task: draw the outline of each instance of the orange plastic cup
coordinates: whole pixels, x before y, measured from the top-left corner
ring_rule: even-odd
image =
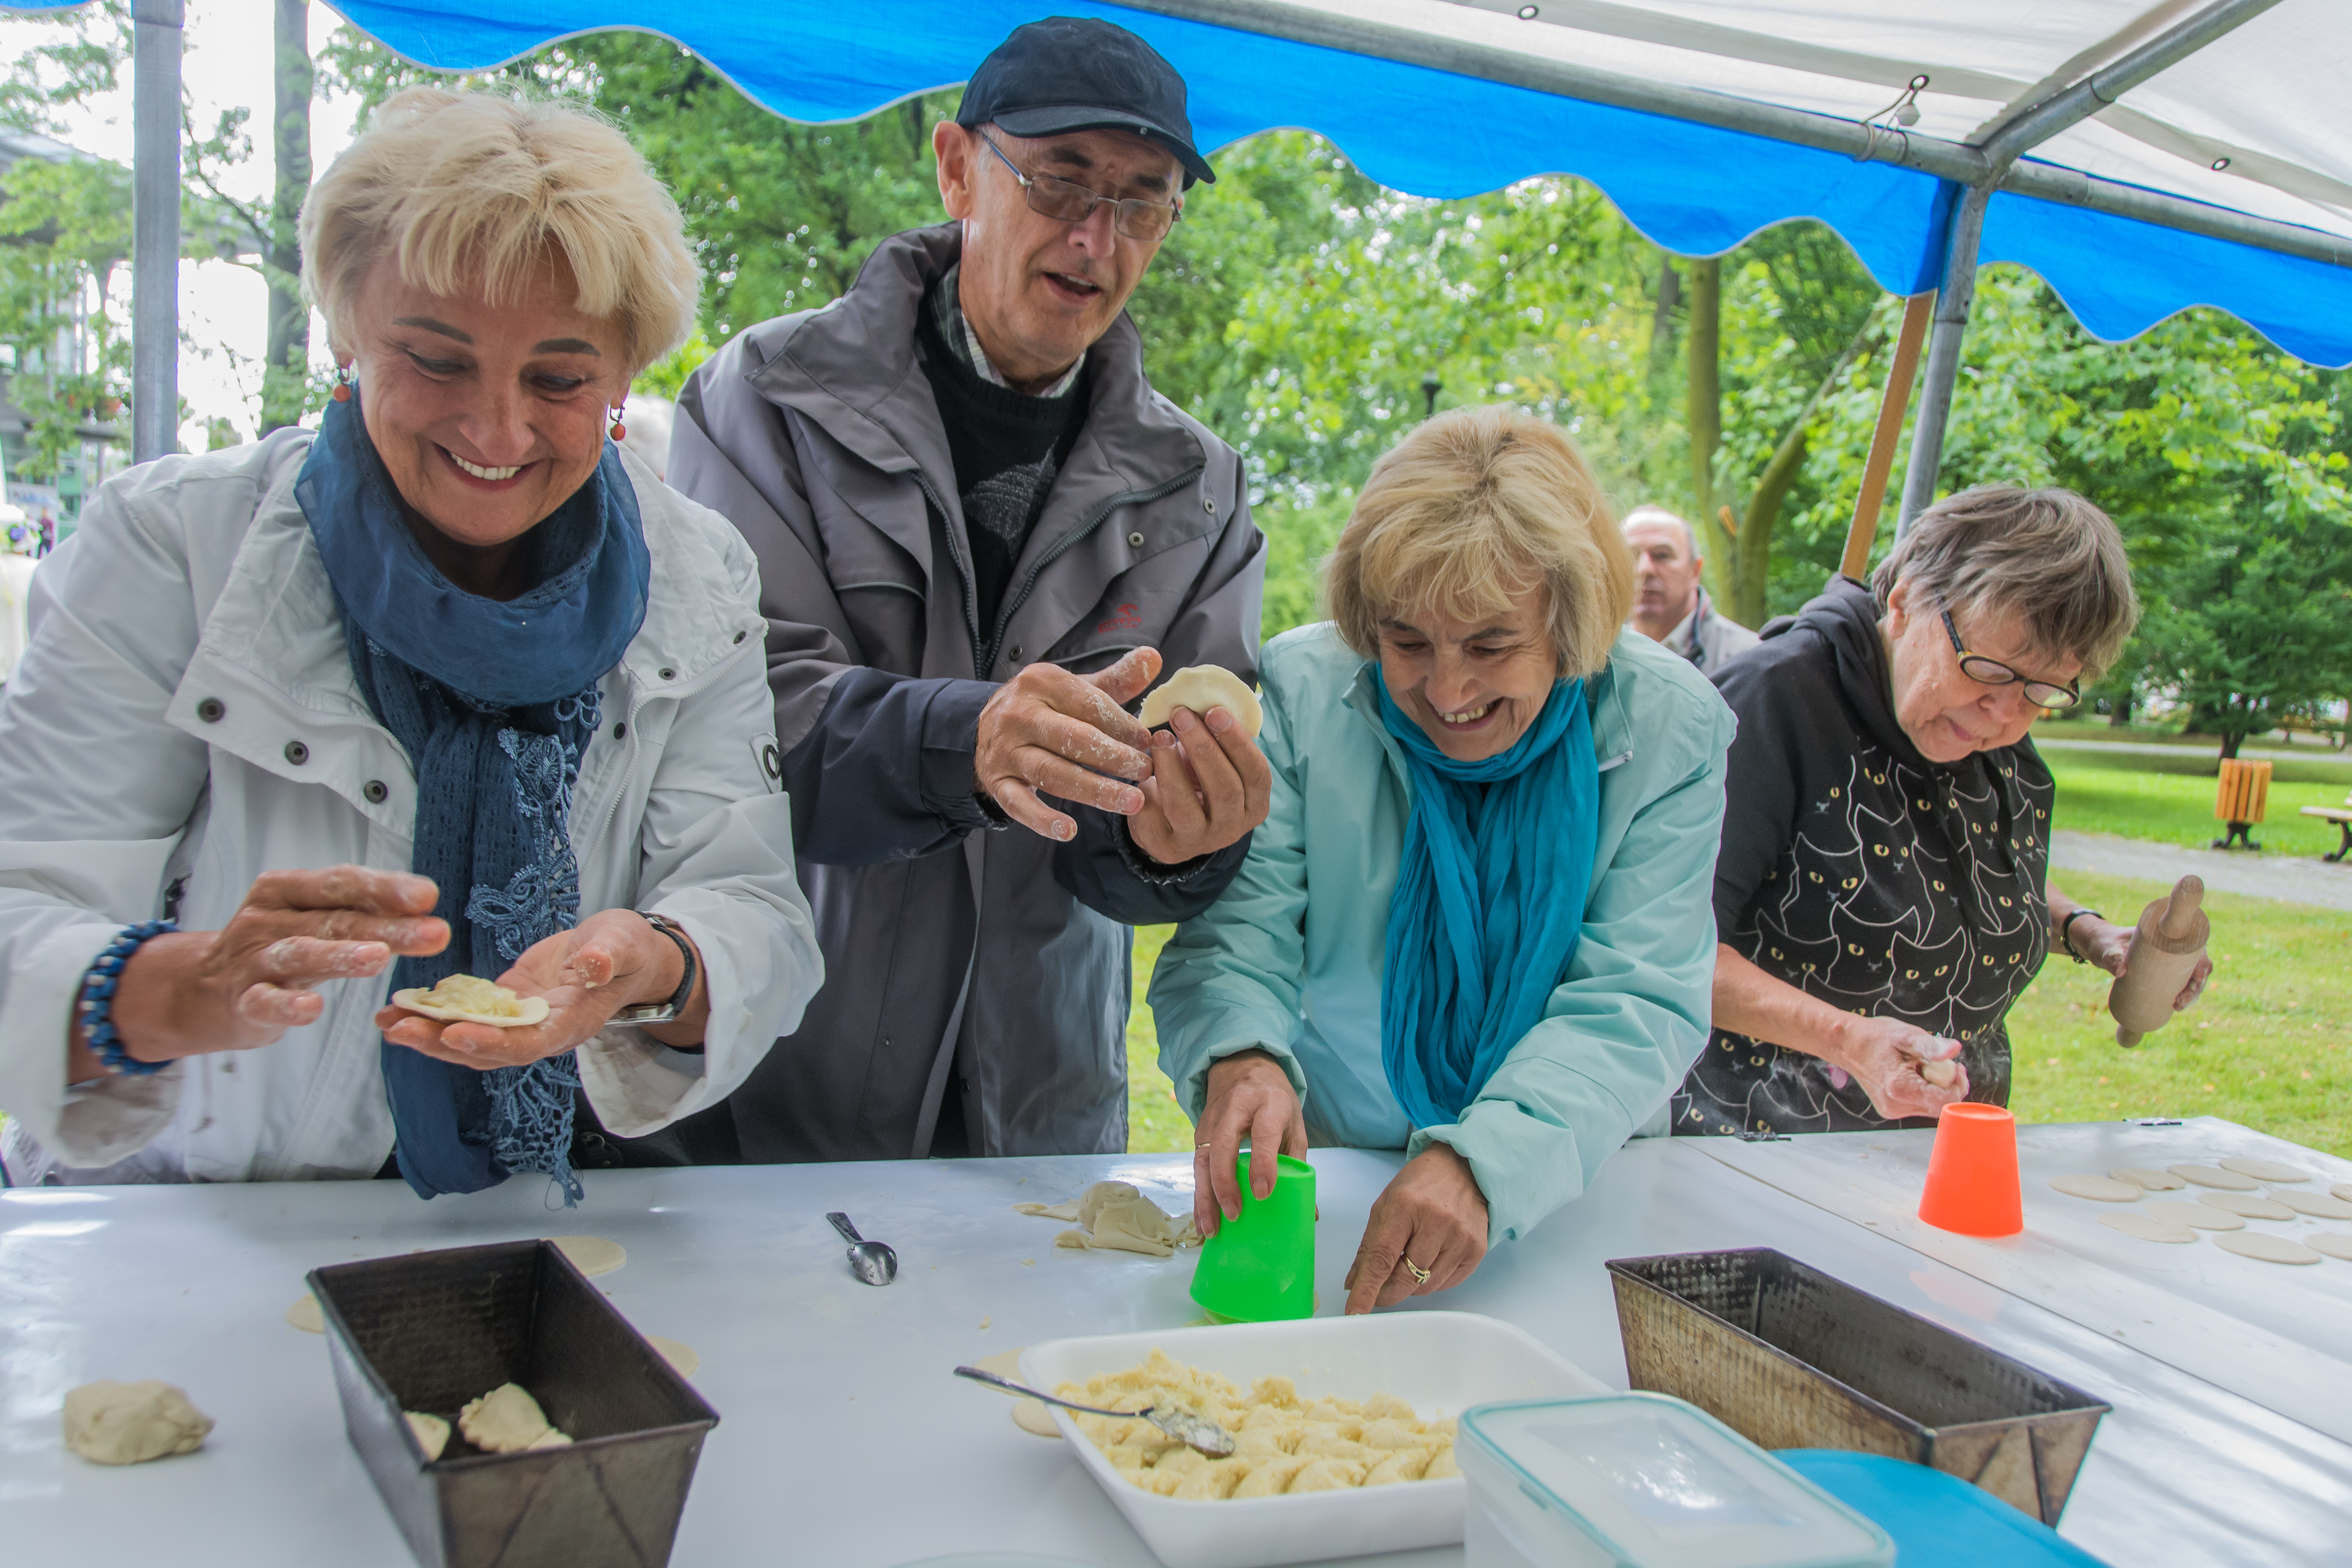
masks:
[[[1966,1101],[1946,1105],[1940,1116],[1917,1216],[1927,1224],[1954,1233],[1984,1237],[2008,1237],[2022,1231],[2021,1203],[2014,1120],[2008,1109]]]

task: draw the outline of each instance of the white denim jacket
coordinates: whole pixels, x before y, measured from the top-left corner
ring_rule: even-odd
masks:
[[[220,929],[261,871],[350,863],[406,870],[417,795],[409,760],[356,689],[329,580],[293,489],[313,432],[287,428],[253,446],[150,462],[108,484],[35,580],[30,647],[0,702],[0,1106],[10,1117],[5,1151],[15,1180],[213,1181],[370,1177],[394,1142],[373,1022],[388,980],[330,983],[322,1018],[261,1049],[193,1056],[152,1076],[111,1078],[70,1090],[65,1080],[67,1024],[85,970],[122,926],[174,910],[184,930]],[[754,557],[725,519],[664,487],[626,454],[651,562],[650,604],[642,629],[602,683],[604,724],[583,755],[571,822],[585,912],[619,906],[672,916],[696,941],[707,975],[711,1017],[701,1057],[670,1051],[636,1030],[612,1028],[578,1052],[584,1089],[608,1131],[638,1137],[722,1100],[794,1024],[823,979],[818,945],[793,867],[789,804],[781,792]]]

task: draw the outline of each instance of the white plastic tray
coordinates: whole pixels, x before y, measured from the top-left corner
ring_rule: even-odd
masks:
[[[1513,1326],[1477,1314],[1424,1310],[1370,1316],[1195,1328],[1058,1340],[1030,1347],[1020,1357],[1024,1380],[1043,1390],[1138,1365],[1155,1349],[1245,1387],[1263,1375],[1290,1375],[1303,1395],[1362,1400],[1381,1392],[1409,1401],[1424,1418],[1493,1401],[1603,1394],[1605,1387]],[[1072,1452],[1167,1568],[1254,1568],[1456,1543],[1463,1539],[1467,1490],[1461,1478],[1291,1497],[1207,1500],[1162,1499],[1126,1482],[1065,1411],[1055,1415]]]

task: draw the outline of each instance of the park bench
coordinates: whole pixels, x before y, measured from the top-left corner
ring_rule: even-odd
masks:
[[[2348,852],[2352,852],[2352,796],[2347,796],[2346,807],[2305,806],[2300,809],[2302,815],[2311,816],[2330,822],[2338,826],[2341,838],[2337,850],[2323,855],[2323,859],[2331,862],[2342,862]]]

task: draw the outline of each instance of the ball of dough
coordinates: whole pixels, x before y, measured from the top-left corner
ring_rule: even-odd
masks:
[[[1262,710],[1257,699],[1246,684],[1230,671],[1217,666],[1195,666],[1180,670],[1144,698],[1139,717],[1147,727],[1165,726],[1174,707],[1181,706],[1204,718],[1212,707],[1224,707],[1253,739],[1262,728]]]
[[[445,1450],[450,1435],[450,1424],[439,1416],[425,1413],[404,1411],[404,1416],[427,1461],[437,1460]]]
[[[508,1453],[547,1446],[546,1440],[554,1430],[534,1398],[519,1384],[509,1383],[467,1404],[459,1415],[458,1426],[467,1441],[485,1452]]]
[[[101,1380],[79,1386],[67,1394],[62,1413],[66,1446],[89,1461],[108,1465],[128,1465],[197,1450],[215,1423],[194,1407],[180,1388],[156,1379],[126,1384]]]

